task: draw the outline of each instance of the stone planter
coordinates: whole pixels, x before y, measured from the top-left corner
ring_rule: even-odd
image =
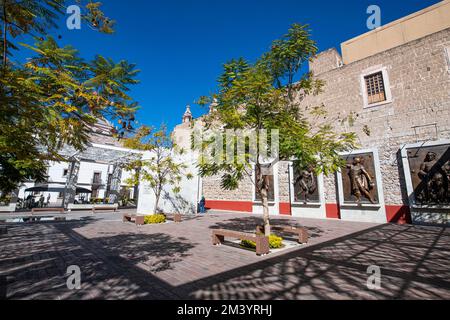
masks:
[[[68,209],[68,211],[75,210],[85,210],[102,209],[106,209],[117,210],[118,208],[118,204],[69,204]]]
[[[69,203],[68,208],[69,213],[71,210],[92,210],[94,206],[95,205],[89,204],[70,204]]]
[[[15,204],[10,204],[7,206],[0,206],[0,212],[14,212],[16,209],[16,204],[14,203]]]

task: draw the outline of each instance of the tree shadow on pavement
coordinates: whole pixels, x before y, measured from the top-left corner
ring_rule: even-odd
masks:
[[[0,275],[7,276],[8,299],[179,299],[174,293],[171,286],[153,274],[171,269],[173,264],[182,260],[195,245],[183,238],[178,238],[162,233],[147,234],[127,233],[99,237],[92,239],[86,238],[74,230],[87,225],[92,221],[81,221],[70,223],[38,224],[32,225],[10,226],[8,237],[2,239],[3,249],[0,258]],[[67,268],[72,265],[79,266],[81,271],[81,290],[71,290],[67,288]]]
[[[416,226],[403,226],[388,224],[375,227],[336,239],[271,258],[207,278],[201,280],[197,283],[189,283],[177,289],[194,299],[271,299],[284,299],[288,300],[311,299],[450,299],[450,252],[448,244],[450,243],[450,231],[446,228],[427,228]],[[368,273],[368,266],[377,266],[381,268],[381,288],[377,290],[370,290],[367,285],[371,273]],[[202,289],[195,289],[200,285]]]
[[[199,245],[181,237],[176,237],[163,232],[146,234],[131,224],[124,224],[118,229],[111,223],[98,232],[89,220],[75,223],[63,223],[10,226],[7,235],[0,235],[2,246],[0,254],[0,276],[7,276],[8,299],[249,299],[289,299],[450,299],[450,231],[446,228],[388,224],[380,225],[314,245],[305,247],[272,257],[262,258],[258,261],[233,269],[174,286],[158,277],[158,273],[169,273],[174,265],[190,255],[190,250]],[[232,218],[203,228],[209,234],[210,228],[226,228],[251,231],[261,219],[256,217]],[[68,290],[66,271],[69,265],[78,265],[81,270],[82,290]],[[371,290],[366,286],[370,275],[367,271],[369,266],[378,266],[381,270],[381,289]],[[213,254],[225,254],[225,248],[217,247]],[[76,230],[82,227],[86,237]]]
[[[223,222],[217,222],[209,228],[213,229],[227,229],[244,232],[254,233],[257,225],[262,225],[263,221],[261,217],[248,216],[250,217],[238,218],[233,218]],[[324,232],[321,228],[317,227],[305,226],[301,225],[298,221],[294,220],[279,218],[275,218],[271,217],[269,222],[273,225],[278,225],[302,227],[306,228],[309,234],[310,238],[320,237]]]

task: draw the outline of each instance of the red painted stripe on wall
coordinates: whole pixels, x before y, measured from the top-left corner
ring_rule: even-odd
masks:
[[[235,211],[248,212],[252,212],[253,210],[253,203],[250,201],[234,201],[212,200],[206,200],[206,207],[211,209],[224,210]]]
[[[329,218],[340,219],[340,209],[338,205],[339,204],[332,204],[328,203],[325,205],[326,211],[326,217]]]
[[[282,215],[291,215],[291,204],[289,203],[281,203],[280,201],[279,208],[279,213]]]
[[[253,212],[253,203],[250,201],[235,201],[213,200],[206,200],[206,207],[212,209],[233,211],[248,212],[250,213]],[[386,211],[387,221],[392,223],[407,224],[411,223],[411,216],[410,211],[408,206],[402,205],[386,205]],[[340,219],[340,209],[338,204],[327,203],[326,206],[326,214],[327,218]],[[280,203],[279,208],[279,213],[282,215],[291,215],[291,207],[290,203]]]
[[[410,224],[411,222],[411,216],[409,207],[404,205],[386,205],[386,213],[387,221],[392,223],[405,224]]]

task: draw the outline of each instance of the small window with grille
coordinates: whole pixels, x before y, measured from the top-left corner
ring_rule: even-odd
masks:
[[[387,100],[386,97],[385,87],[383,78],[383,74],[381,71],[376,73],[368,75],[364,77],[366,88],[368,105],[369,105],[385,101]]]

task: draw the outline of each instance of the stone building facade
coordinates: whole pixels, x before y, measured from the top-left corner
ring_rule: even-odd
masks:
[[[296,200],[295,174],[292,163],[282,162],[274,166],[274,177],[275,198],[271,205],[271,213],[306,217],[329,218],[358,221],[391,222],[407,223],[412,221],[448,224],[450,215],[450,4],[447,0],[341,44],[343,56],[334,48],[320,53],[310,64],[310,70],[325,83],[323,92],[316,96],[308,96],[301,102],[304,107],[323,105],[331,119],[335,119],[335,130],[340,131],[351,131],[357,133],[360,149],[341,156],[348,161],[348,168],[344,168],[336,175],[315,177],[319,197],[313,202]],[[203,193],[207,200],[207,208],[260,213],[260,205],[255,199],[254,188],[249,178],[242,182],[238,190],[226,192],[220,188],[220,177],[202,179]],[[360,188],[362,201],[354,200],[359,184],[365,177],[355,180],[351,173],[352,168],[359,168],[360,157],[364,167],[371,167],[369,177],[365,182],[371,181],[371,188],[367,185]],[[434,153],[435,161],[427,160],[425,154]],[[363,196],[366,189],[374,196]],[[412,156],[423,157],[414,162]],[[435,167],[426,169],[431,162]],[[351,118],[355,121],[342,121]],[[180,128],[176,127],[175,136]]]

